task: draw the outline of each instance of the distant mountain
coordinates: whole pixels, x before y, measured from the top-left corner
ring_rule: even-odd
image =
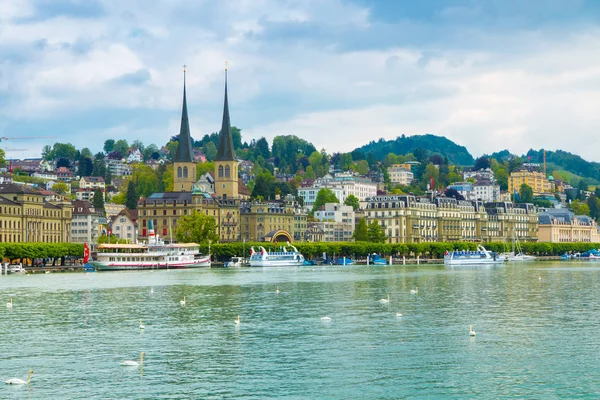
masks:
[[[377,142],[373,141],[355,150],[355,152],[360,152],[364,154],[373,153],[376,159],[380,160],[386,157],[389,153],[393,153],[397,155],[404,155],[412,152],[418,148],[426,149],[429,155],[437,153],[448,158],[451,164],[466,165],[473,165],[475,161],[473,157],[464,146],[460,146],[445,137],[428,134],[423,135],[401,136],[393,140],[386,141],[380,138]]]

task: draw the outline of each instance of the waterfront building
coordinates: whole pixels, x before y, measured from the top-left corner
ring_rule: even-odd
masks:
[[[522,169],[524,170],[514,171],[510,174],[508,182],[508,192],[510,193],[519,192],[522,184],[524,183],[532,188],[534,196],[540,195],[546,193],[552,193],[554,190],[553,182],[546,178],[545,174],[539,171]]]
[[[68,201],[45,201],[43,193],[31,189],[26,186],[21,186],[11,183],[0,185],[0,242],[43,242],[47,243],[70,242],[71,206]]]
[[[137,220],[138,210],[132,210],[125,208],[116,215],[108,218],[108,230],[114,235],[122,239],[126,239],[133,244],[137,241]]]
[[[95,209],[89,201],[81,201],[77,200],[72,202],[72,218],[70,230],[71,234],[71,242],[78,243],[96,243],[99,235],[100,215]]]
[[[410,165],[408,169],[406,169],[404,164],[395,164],[391,166],[387,170],[391,183],[398,184],[404,186],[410,185],[414,178],[414,174],[410,170]]]
[[[538,215],[539,227],[539,242],[563,243],[570,242],[587,242],[596,243],[600,242],[600,235],[596,221],[588,216],[577,216],[572,212],[566,209],[549,209]]]
[[[355,213],[352,206],[341,205],[337,203],[327,203],[314,213],[315,222],[320,222],[324,223],[318,227],[324,231],[324,241],[353,241],[352,236],[355,229]]]
[[[506,241],[510,242],[514,237],[523,242],[533,242],[538,240],[538,218],[533,204],[514,204],[510,202],[493,202],[491,203],[485,203],[485,208],[488,215],[487,237],[489,241]]]
[[[294,200],[293,196],[289,195],[283,200],[275,200],[246,202],[242,203],[240,210],[241,236],[244,241],[270,241],[274,239],[281,242],[284,237],[288,241],[300,240],[305,238],[306,232],[306,215]]]

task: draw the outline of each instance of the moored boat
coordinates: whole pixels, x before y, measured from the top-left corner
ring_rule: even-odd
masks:
[[[367,261],[368,264],[377,265],[387,265],[388,263],[388,261],[384,258],[382,258],[379,254],[375,253],[371,254],[373,255],[367,256],[369,257]]]
[[[292,245],[288,241],[287,246],[291,247],[291,252],[284,246],[277,252],[268,252],[263,246],[259,246],[259,251],[255,251],[254,247],[251,248],[251,252],[249,260],[249,266],[254,267],[266,267],[289,266],[303,266],[305,260],[303,255]]]
[[[446,252],[444,259],[444,264],[447,266],[483,265],[501,264],[506,260],[505,256],[487,250],[482,245],[478,245],[476,251],[461,250],[457,250],[450,252]]]

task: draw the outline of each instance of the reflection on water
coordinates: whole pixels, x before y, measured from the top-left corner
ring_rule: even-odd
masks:
[[[234,398],[274,398],[389,399],[413,396],[439,398],[493,398],[514,396],[522,398],[577,397],[597,398],[600,384],[595,373],[599,355],[600,266],[580,263],[530,263],[490,269],[446,269],[442,266],[347,267],[126,272],[86,274],[58,274],[0,277],[0,305],[13,298],[14,308],[0,307],[0,379],[26,378],[28,369],[35,370],[30,388],[0,387],[0,398]],[[122,360],[135,360],[145,351],[143,368],[120,366]],[[469,324],[478,335],[469,337]],[[390,294],[389,304],[378,302]],[[142,318],[145,329],[138,328]],[[410,293],[417,286],[418,294]]]

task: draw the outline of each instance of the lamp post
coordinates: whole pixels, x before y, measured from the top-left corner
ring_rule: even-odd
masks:
[[[244,237],[243,242],[243,252],[242,265],[244,265],[245,261],[245,246],[246,240]]]

